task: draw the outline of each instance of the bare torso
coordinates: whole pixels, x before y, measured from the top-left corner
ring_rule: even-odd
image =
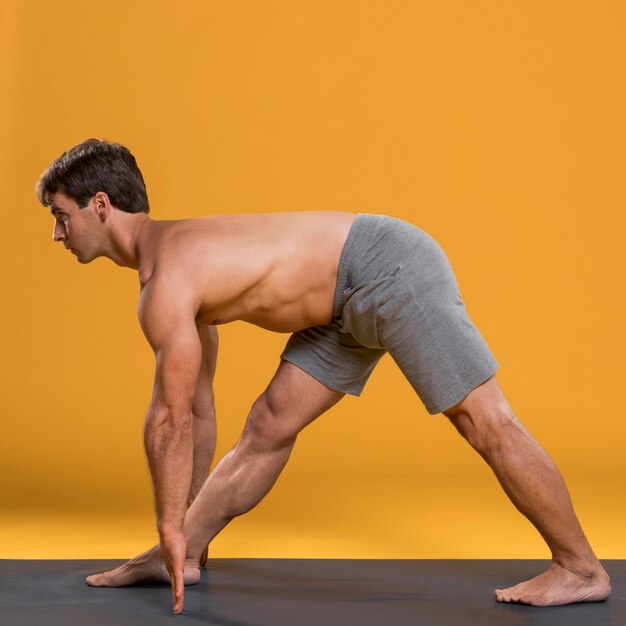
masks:
[[[196,321],[207,324],[220,324],[242,320],[275,332],[292,332],[308,327],[328,323],[332,320],[333,301],[340,255],[356,213],[329,211],[313,211],[260,214],[220,215],[192,219],[153,221],[142,246],[141,261],[138,269],[141,289],[160,275],[174,271],[192,287],[196,307]]]

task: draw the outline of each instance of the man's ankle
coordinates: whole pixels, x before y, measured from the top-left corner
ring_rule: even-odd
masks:
[[[553,557],[552,562],[556,565],[584,579],[591,579],[600,571],[598,566],[599,562],[595,556],[591,557],[567,558]]]
[[[188,553],[185,559],[185,567],[199,568],[200,566],[200,556],[202,555],[196,555],[188,552]]]

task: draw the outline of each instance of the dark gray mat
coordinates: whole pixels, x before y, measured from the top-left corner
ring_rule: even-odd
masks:
[[[513,626],[611,626],[626,625],[626,560],[602,561],[612,578],[613,594],[607,602],[542,608],[496,603],[492,589],[506,587],[533,576],[546,569],[548,562],[535,560],[343,560],[291,559],[211,559],[198,585],[186,587],[184,612],[179,616],[171,613],[171,593],[166,585],[151,585],[117,589],[88,587],[84,581],[86,575],[110,569],[124,562],[116,560],[0,560],[0,626],[159,626],[163,624],[211,624],[227,626],[402,626],[407,625],[466,626],[471,624]]]

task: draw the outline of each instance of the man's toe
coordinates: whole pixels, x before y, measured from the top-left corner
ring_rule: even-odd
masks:
[[[99,574],[95,575],[91,575],[86,578],[86,582],[91,586],[99,586],[101,583],[101,576],[102,575]]]

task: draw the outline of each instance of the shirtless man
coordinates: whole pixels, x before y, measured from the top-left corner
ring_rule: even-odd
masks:
[[[175,614],[183,611],[184,585],[198,582],[209,542],[235,517],[249,511],[269,492],[287,461],[299,432],[348,393],[358,396],[378,360],[387,350],[411,383],[430,414],[443,413],[490,466],[512,502],[537,529],[551,549],[552,563],[546,572],[513,587],[495,591],[496,600],[546,606],[607,599],[611,591],[609,577],[592,550],[575,515],[566,486],[555,464],[518,420],[495,380],[498,364],[467,314],[449,263],[438,244],[422,230],[392,217],[331,211],[212,216],[198,219],[151,220],[143,178],[129,150],[117,144],[92,139],[79,144],[56,159],[39,178],[35,194],[55,217],[53,236],[84,265],[101,256],[139,272],[139,323],[157,358],[154,386],[143,439],[153,482],[159,544],[115,570],[87,577],[91,586],[122,586],[156,580],[171,584]],[[214,412],[212,384],[217,348],[216,325],[240,319],[272,331],[292,333],[270,385],[254,403],[239,441],[207,477],[214,449]]]

